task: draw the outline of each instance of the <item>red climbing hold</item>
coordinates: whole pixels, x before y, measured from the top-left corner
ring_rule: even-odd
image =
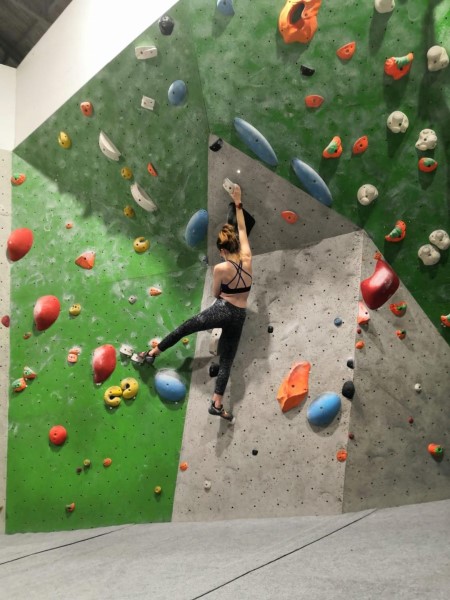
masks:
[[[67,432],[64,427],[60,425],[56,425],[51,428],[49,432],[49,440],[55,445],[62,445],[66,440],[67,436]]]
[[[289,373],[282,382],[277,393],[277,399],[281,407],[282,412],[286,412],[299,405],[307,397],[308,391],[308,380],[311,367],[310,363],[305,361],[294,364]]]
[[[33,244],[33,232],[27,228],[20,228],[11,232],[8,238],[7,243],[8,255],[11,261],[17,261],[24,257],[30,250]]]
[[[440,318],[441,324],[445,327],[450,327],[450,314],[446,315],[442,315]]]
[[[407,306],[406,302],[399,302],[397,303],[391,303],[389,307],[392,313],[396,316],[402,316],[405,314]]]
[[[406,56],[400,57],[393,57],[389,58],[385,61],[384,68],[384,72],[395,80],[397,80],[405,76],[409,71],[411,67],[414,57],[413,53],[409,52]]]
[[[94,351],[93,360],[94,381],[97,385],[103,382],[114,372],[116,365],[116,352],[115,347],[109,344],[106,344],[99,347]]]
[[[324,101],[323,97],[319,95],[309,95],[305,97],[305,103],[307,107],[312,108],[317,108],[321,106]]]
[[[385,236],[385,240],[389,242],[399,242],[403,240],[406,234],[406,225],[402,220],[398,220],[393,230],[389,234]]]
[[[55,296],[49,295],[39,297],[34,307],[33,315],[37,330],[42,331],[48,329],[58,318],[60,311],[60,302]]]
[[[8,328],[10,325],[10,317],[7,315],[6,315],[1,318],[1,323],[3,326]]]
[[[436,160],[432,159],[433,158],[421,157],[418,163],[418,167],[420,171],[425,172],[431,172],[437,169],[438,164]]]
[[[367,136],[363,136],[359,138],[355,141],[355,142],[352,149],[353,154],[358,155],[364,153],[368,148],[368,138]]]
[[[26,175],[22,173],[20,174],[11,176],[11,183],[16,186],[20,186],[21,185],[25,182],[26,178]]]
[[[295,212],[287,210],[281,212],[281,215],[283,219],[287,222],[291,224],[293,224],[297,222],[299,217],[298,216]]]
[[[340,157],[342,153],[343,149],[340,136],[334,136],[332,140],[328,145],[323,151],[322,156],[327,159],[336,158]]]
[[[85,102],[81,102],[80,107],[81,110],[84,115],[88,117],[92,116],[93,112],[93,106],[91,102],[89,101],[83,101]]]
[[[365,304],[371,309],[375,309],[379,308],[395,293],[399,286],[400,282],[398,277],[391,267],[384,261],[380,258],[378,258],[374,273],[368,278],[362,281],[360,285],[361,291]]]
[[[75,260],[75,264],[76,264],[82,268],[89,270],[93,268],[95,263],[95,252],[91,251],[87,251],[82,254]]]
[[[150,161],[147,165],[147,169],[150,174],[155,177],[158,175],[154,167]]]
[[[433,457],[434,458],[438,460],[442,458],[444,450],[442,446],[438,444],[432,443],[431,442],[428,446],[428,451]]]
[[[356,44],[355,42],[351,42],[344,45],[337,50],[336,53],[339,58],[343,60],[348,60],[352,58],[355,52],[356,48]]]

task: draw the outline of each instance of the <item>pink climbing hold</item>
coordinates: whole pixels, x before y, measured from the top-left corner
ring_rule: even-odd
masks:
[[[27,254],[31,248],[33,243],[33,232],[27,228],[20,228],[11,232],[7,241],[7,246],[9,259],[14,262],[19,260]]]
[[[116,352],[115,347],[109,344],[106,344],[99,347],[94,351],[92,364],[94,373],[94,383],[99,384],[105,381],[113,372],[116,366]]]
[[[37,330],[42,331],[48,329],[58,318],[60,311],[60,302],[55,296],[47,295],[39,298],[34,306],[33,315]]]
[[[370,320],[370,315],[367,309],[363,303],[363,302],[359,301],[358,306],[358,312],[357,323],[360,324],[367,324]]]
[[[391,267],[379,256],[374,273],[368,278],[362,281],[360,285],[361,291],[364,301],[368,308],[373,309],[378,309],[396,292],[399,286],[400,282],[398,277]]]

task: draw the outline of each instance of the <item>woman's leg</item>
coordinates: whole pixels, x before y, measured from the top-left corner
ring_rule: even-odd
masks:
[[[222,404],[222,400],[229,378],[232,364],[237,351],[245,318],[245,312],[234,316],[233,321],[222,329],[222,334],[219,341],[218,352],[220,356],[219,367],[219,371],[217,376],[214,395],[213,394],[214,407],[219,408]]]

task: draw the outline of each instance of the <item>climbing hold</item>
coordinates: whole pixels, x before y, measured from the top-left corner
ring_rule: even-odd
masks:
[[[136,182],[131,186],[131,193],[133,197],[137,204],[141,206],[145,211],[150,212],[156,211],[157,207],[142,187]]]
[[[133,247],[136,253],[143,253],[147,250],[148,250],[150,246],[150,242],[143,237],[139,237],[135,239],[133,243]]]
[[[155,486],[154,490],[154,494],[156,495],[160,495],[162,491],[162,490],[161,486]]]
[[[348,438],[352,440],[354,440],[355,436],[354,437],[354,433],[350,432],[348,434]]]
[[[1,323],[3,326],[7,328],[10,327],[10,319],[9,315],[4,315],[1,319]]]
[[[379,13],[386,13],[391,12],[394,10],[395,6],[395,0],[374,0],[374,6],[375,10]]]
[[[121,154],[120,152],[113,143],[102,130],[99,135],[99,146],[103,154],[108,158],[115,161],[119,161]]]
[[[65,149],[69,149],[70,148],[72,143],[70,138],[68,134],[65,132],[61,131],[58,136],[58,142],[61,147]]]
[[[144,364],[145,362],[145,358],[136,353],[133,353],[131,356],[131,362],[139,366]]]
[[[49,431],[49,439],[51,443],[58,446],[64,444],[67,438],[67,432],[65,428],[61,425],[57,425],[52,427]]]
[[[133,176],[132,170],[127,167],[123,167],[121,170],[121,175],[123,178],[128,180],[132,178]]]
[[[365,347],[365,345],[364,341],[360,340],[361,341],[356,342],[355,346],[357,349],[361,349]]]
[[[399,242],[403,240],[406,234],[406,225],[402,220],[398,220],[393,230],[389,234],[385,236],[385,240],[389,242]]]
[[[83,472],[83,469],[81,467],[77,467],[76,469],[76,473],[79,474]]]
[[[378,195],[378,191],[376,187],[371,184],[365,184],[359,188],[357,193],[357,197],[358,201],[361,205],[366,206],[370,204],[377,199]]]
[[[211,489],[211,481],[207,480],[205,480],[203,486],[205,490],[207,490]]]
[[[223,140],[220,138],[219,138],[209,146],[209,149],[214,152],[217,152],[222,148],[223,144]]]
[[[265,137],[254,127],[249,123],[238,117],[234,118],[234,127],[241,140],[264,162],[271,166],[278,166],[278,159],[272,147]]]
[[[186,97],[187,91],[187,87],[184,81],[180,80],[175,80],[170,86],[168,92],[168,99],[170,104],[174,106],[179,106],[184,103]]]
[[[370,315],[367,309],[367,307],[362,303],[364,302],[359,301],[358,304],[358,310],[357,323],[361,325],[362,324],[367,324],[370,320]]]
[[[311,367],[310,363],[306,361],[302,361],[293,365],[288,375],[285,377],[280,386],[277,393],[277,399],[280,405],[282,412],[286,412],[299,405],[307,397],[308,391],[308,380]]]
[[[134,351],[133,347],[130,345],[122,343],[119,350],[120,354],[126,356],[131,357]]]
[[[252,455],[255,456],[259,455],[258,454],[258,450],[257,449],[253,449],[252,451]]]
[[[387,127],[394,133],[405,133],[409,126],[409,120],[407,116],[403,112],[399,111],[393,111],[389,116],[387,120]]]
[[[327,426],[332,422],[339,412],[341,408],[341,401],[339,395],[333,392],[325,392],[315,399],[309,406],[307,412],[307,418],[310,424],[316,426]]]
[[[75,260],[75,264],[86,270],[90,270],[94,267],[95,261],[95,252],[93,251],[87,251],[83,253]]]
[[[189,338],[185,337],[184,339],[183,337],[181,341],[183,345],[187,346],[189,343]]]
[[[32,333],[30,332],[25,332],[23,335],[23,339],[29,339],[32,335]]]
[[[441,46],[436,45],[429,48],[427,55],[427,62],[428,70],[432,72],[438,71],[445,68],[449,65],[449,57],[445,48]]]
[[[58,318],[60,311],[60,302],[55,296],[47,295],[39,298],[34,306],[33,315],[35,324],[38,331],[42,331],[48,329]]]
[[[117,386],[111,386],[105,391],[104,396],[104,401],[107,406],[112,407],[116,407],[120,405],[122,395],[122,391],[121,387]]]
[[[210,377],[215,377],[218,375],[219,371],[219,364],[215,363],[211,363],[210,367],[209,368],[209,373]]]
[[[310,76],[314,75],[315,71],[315,69],[311,67],[309,67],[305,65],[301,65],[300,68],[301,74],[305,76]]]
[[[318,26],[317,16],[321,5],[321,0],[287,0],[285,5],[279,14],[278,25],[279,31],[285,43],[289,44],[296,42],[306,44],[310,42],[316,33]]]
[[[15,393],[19,393],[20,392],[27,388],[26,380],[22,377],[13,381],[12,386],[12,388]]]
[[[215,357],[218,353],[218,344],[221,336],[222,330],[221,328],[214,328],[211,332],[210,340],[209,345],[209,353]]]
[[[73,228],[73,224],[71,222],[67,222],[65,226],[66,229],[71,229]]]
[[[12,185],[18,186],[22,185],[25,181],[26,179],[26,175],[22,173],[20,174],[15,174],[11,177],[10,182],[11,180]]]
[[[339,462],[345,462],[347,458],[348,454],[346,450],[344,449],[339,449],[336,453],[336,457]]]
[[[73,501],[71,504],[67,504],[65,507],[66,512],[70,513],[74,511],[75,509],[75,504]]]
[[[396,334],[398,338],[402,340],[403,339],[406,337],[406,330],[402,329],[398,329],[397,331],[396,329]]]
[[[404,315],[406,311],[407,307],[407,306],[406,302],[402,301],[403,302],[394,303],[390,304],[389,308],[394,315],[400,317]]]
[[[80,349],[76,347],[75,347],[71,349],[70,349],[68,354],[67,361],[70,364],[74,364],[78,361],[78,357],[80,353]]]
[[[131,304],[135,304],[137,300],[137,297],[134,295],[130,295],[128,299],[128,302]]]
[[[355,387],[352,381],[349,380],[344,383],[342,388],[342,392],[341,392],[343,396],[349,399],[353,399],[355,392]]]
[[[281,213],[282,218],[288,223],[293,224],[297,222],[299,217],[298,216],[294,211],[286,210],[281,212]]]
[[[217,8],[219,12],[226,16],[233,16],[235,13],[233,4],[233,0],[217,0]]]
[[[343,322],[341,318],[340,317],[336,317],[334,320],[334,325],[338,327],[340,327],[341,326]]]
[[[137,59],[142,60],[146,60],[151,58],[155,58],[157,55],[157,48],[154,46],[137,46],[139,47],[135,47],[135,55]]]
[[[162,294],[162,290],[156,287],[151,287],[148,292],[150,296],[154,297],[159,295]]]
[[[193,247],[200,243],[200,242],[204,240],[207,234],[208,226],[208,213],[205,209],[201,209],[195,213],[191,217],[186,227],[184,236],[188,246]]]
[[[442,315],[440,318],[441,324],[445,327],[450,327],[450,314],[446,315]]]
[[[93,355],[92,363],[94,375],[94,383],[97,384],[103,383],[112,373],[115,369],[116,365],[116,352],[114,346],[106,344],[95,349]]]
[[[158,175],[157,172],[151,162],[150,161],[147,165],[147,170],[151,175],[155,177]]]
[[[420,383],[416,383],[414,387],[415,391],[418,393],[420,393],[422,391],[422,387]]]
[[[89,101],[84,101],[80,103],[80,109],[83,114],[87,117],[88,117],[92,116],[93,112],[93,106],[91,102]]]
[[[428,446],[428,451],[434,459],[438,460],[442,459],[444,451],[444,449],[440,444],[430,443]]]
[[[185,398],[186,392],[186,386],[176,371],[165,369],[159,371],[155,376],[154,380],[156,392],[163,400],[176,403],[181,401]]]
[[[139,385],[137,380],[133,378],[129,377],[123,379],[120,384],[123,398],[127,400],[129,399],[133,399],[137,396],[139,389]]]
[[[355,142],[352,149],[353,154],[358,155],[364,153],[368,148],[368,138],[367,136],[363,136],[359,138],[355,141]]]
[[[269,324],[268,329],[268,333],[273,333],[274,329],[272,325],[271,327]]]
[[[181,471],[186,471],[188,468],[188,464],[187,462],[184,462],[180,463],[179,467]]]
[[[423,129],[419,134],[419,138],[415,145],[416,149],[423,151],[428,150],[434,149],[437,144],[437,136],[434,130],[430,129]]]
[[[37,376],[37,374],[28,366],[24,366],[23,375],[24,379],[28,380],[32,380],[36,378]]]
[[[307,164],[297,158],[291,160],[291,165],[297,177],[307,192],[317,200],[326,206],[331,206],[332,202],[332,197],[329,188],[319,174]]]
[[[337,158],[341,156],[343,150],[340,136],[334,136],[332,140],[328,145],[323,151],[322,156],[327,159],[333,158]]]
[[[359,326],[356,331],[357,331],[358,334],[361,334],[362,332],[362,330]]]
[[[128,205],[124,207],[123,212],[125,216],[129,218],[133,218],[135,216],[135,212],[133,208],[130,206]]]
[[[149,110],[153,111],[155,106],[155,100],[152,98],[145,96],[143,96],[141,100],[141,107],[146,109]]]
[[[175,24],[173,20],[169,15],[165,15],[159,19],[158,25],[161,33],[166,36],[170,36],[172,34]]]
[[[7,241],[7,250],[9,259],[14,262],[19,260],[27,254],[31,248],[34,240],[32,231],[27,228],[19,228],[11,232]]]
[[[352,58],[355,52],[356,48],[356,43],[354,42],[350,42],[340,47],[336,52],[337,56],[341,59],[344,60],[348,60]]]
[[[447,250],[450,246],[450,237],[446,231],[442,230],[434,230],[429,236],[429,241],[441,250]]]
[[[414,422],[414,418],[413,417],[409,417],[408,419],[408,423],[411,424],[415,423]]]
[[[420,247],[418,251],[418,256],[422,261],[424,265],[429,266],[435,265],[440,259],[440,254],[438,250],[431,244],[427,244]]]
[[[347,360],[347,364],[346,362],[348,368],[354,369],[354,360],[351,358]]]
[[[370,310],[379,308],[395,293],[399,286],[400,282],[398,277],[391,267],[380,257],[377,261],[374,272],[370,277],[362,281],[360,286],[364,302]]]
[[[317,108],[321,106],[324,101],[323,97],[319,95],[309,95],[305,97],[305,103],[307,107],[312,108]]]
[[[112,459],[108,457],[103,460],[103,463],[102,463],[105,468],[109,467],[112,463]]]
[[[406,55],[401,57],[393,57],[389,58],[385,61],[384,68],[384,72],[389,76],[396,80],[397,80],[405,76],[410,70],[414,56],[412,52],[411,52]]]
[[[89,459],[84,459],[83,462],[83,466],[86,468],[90,468],[91,464],[91,460]]]
[[[72,316],[77,316],[80,314],[81,310],[81,305],[79,304],[73,304],[69,309],[69,315]]]
[[[419,170],[423,172],[431,172],[437,169],[438,165],[437,161],[431,158],[427,157],[424,157],[419,159],[418,166]]]

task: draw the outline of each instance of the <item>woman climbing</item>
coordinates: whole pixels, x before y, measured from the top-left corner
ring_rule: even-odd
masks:
[[[222,400],[228,381],[233,360],[237,350],[246,314],[247,301],[252,283],[252,256],[247,234],[241,199],[241,190],[238,185],[228,182],[228,186],[224,185],[236,205],[236,218],[238,233],[233,225],[225,224],[217,236],[217,247],[224,262],[214,266],[212,292],[216,300],[211,306],[186,321],[169,334],[155,347],[147,352],[140,353],[147,363],[152,362],[158,355],[174,345],[185,336],[201,331],[217,328],[223,329],[218,346],[220,359],[214,394],[208,412],[212,415],[219,416],[234,424],[234,418],[232,413],[224,410]]]

